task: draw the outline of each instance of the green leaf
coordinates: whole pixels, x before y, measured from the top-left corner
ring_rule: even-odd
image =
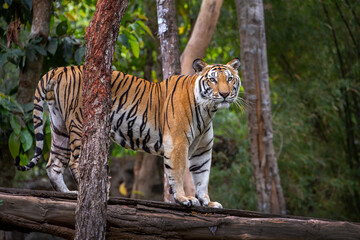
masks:
[[[10,135],[8,143],[10,152],[14,160],[19,154],[20,146],[19,136],[14,133],[16,132],[12,132]]]
[[[34,134],[34,126],[32,122],[27,122],[26,125],[27,129],[33,134]]]
[[[74,58],[77,64],[80,65],[82,62],[84,58],[85,54],[85,47],[81,47],[77,49],[75,53]]]
[[[16,135],[19,135],[21,130],[21,126],[16,116],[14,114],[10,119],[10,124]]]
[[[56,38],[51,38],[48,42],[46,49],[50,54],[54,55],[56,52],[58,45],[58,39]]]
[[[32,112],[33,110],[33,106],[34,106],[33,102],[29,102],[31,103],[24,104],[22,105],[22,109],[24,113]]]
[[[19,153],[21,154],[19,154],[20,160],[20,164],[23,166],[27,165],[28,162],[28,158],[26,154]]]
[[[33,141],[33,139],[30,133],[27,129],[23,129],[20,134],[20,140],[22,144],[22,147],[25,153],[27,151],[31,148]]]
[[[75,17],[70,13],[68,12],[66,12],[65,15],[70,21],[76,21]]]
[[[40,35],[41,36],[36,36],[36,37],[30,40],[30,43],[34,45],[36,45],[40,43],[42,41],[43,37]]]
[[[151,31],[147,25],[144,25],[146,24],[142,21],[137,21],[137,24],[141,26],[153,39],[154,37]]]
[[[63,21],[59,23],[56,28],[56,34],[59,36],[66,34],[68,27],[68,23],[67,21]]]
[[[51,133],[50,120],[49,118],[46,119],[45,128],[45,132],[46,134],[50,134]]]
[[[5,54],[1,54],[0,57],[0,67],[2,67],[7,61],[7,59],[8,53],[3,53]]]
[[[131,47],[131,49],[135,57],[137,58],[139,57],[140,47],[139,43],[136,38],[132,35],[129,36],[132,36],[128,39]]]
[[[40,54],[44,56],[48,55],[47,54],[44,48],[38,45],[34,45],[34,49]]]
[[[11,55],[16,56],[14,57],[24,56],[25,54],[22,50],[18,49],[15,49],[11,51]]]
[[[124,34],[120,34],[118,37],[118,42],[119,40],[120,44],[124,46],[128,49],[130,49],[130,45],[128,39],[128,37]]]

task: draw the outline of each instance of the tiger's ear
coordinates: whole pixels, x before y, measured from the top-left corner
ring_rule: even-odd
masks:
[[[207,65],[208,64],[204,61],[200,59],[195,59],[192,65],[194,70],[195,70],[196,73],[201,72]]]
[[[241,65],[240,60],[239,58],[234,58],[234,59],[227,63],[227,65],[231,66],[233,69],[238,70]]]

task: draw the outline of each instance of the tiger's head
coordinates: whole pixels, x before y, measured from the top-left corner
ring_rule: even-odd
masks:
[[[239,59],[235,58],[229,62],[225,65],[219,64],[209,65],[201,59],[196,59],[193,63],[193,67],[197,75],[198,75],[195,86],[195,97],[197,102],[201,105],[213,105],[216,109],[229,107],[231,103],[237,99],[240,87],[241,87],[241,81],[238,75],[238,70],[241,64]]]

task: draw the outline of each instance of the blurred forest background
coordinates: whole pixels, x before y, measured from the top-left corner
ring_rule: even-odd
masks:
[[[360,221],[360,37],[360,0],[264,0],[265,21],[272,106],[274,138],[283,190],[288,214],[344,220]],[[45,168],[47,161],[41,161],[31,172],[16,172],[12,159],[19,154],[22,164],[30,160],[35,150],[32,120],[32,103],[22,105],[16,99],[19,82],[19,73],[25,66],[27,60],[34,61],[41,55],[44,59],[42,69],[43,74],[54,67],[83,64],[85,49],[84,37],[87,26],[94,12],[96,1],[92,0],[81,1],[55,0],[50,22],[50,33],[45,46],[42,38],[30,39],[32,0],[2,0],[0,8],[0,145],[0,186],[15,187],[31,187],[31,182],[48,181]],[[239,108],[234,105],[228,110],[219,111],[214,121],[215,142],[210,180],[210,196],[227,208],[256,210],[255,184],[253,178],[245,110],[246,106]],[[156,2],[139,0],[130,3],[121,24],[113,65],[114,69],[156,81],[162,80],[159,58],[159,45],[157,35]],[[234,1],[224,0],[217,26],[204,60],[210,63],[225,63],[236,57],[240,57],[240,40]],[[180,0],[176,2],[180,43],[180,51],[184,50],[190,36],[202,1]],[[114,190],[129,196],[122,182],[131,177],[134,163],[116,163],[115,158],[134,159],[136,153],[114,145],[112,149],[111,171],[117,173],[119,166],[123,169],[122,178]],[[47,120],[44,158],[47,159],[51,137],[49,125]],[[18,38],[9,44],[9,27]]]

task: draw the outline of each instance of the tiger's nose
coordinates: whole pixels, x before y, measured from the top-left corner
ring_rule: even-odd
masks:
[[[228,92],[219,92],[219,93],[224,99],[228,96],[229,96],[230,93]]]

